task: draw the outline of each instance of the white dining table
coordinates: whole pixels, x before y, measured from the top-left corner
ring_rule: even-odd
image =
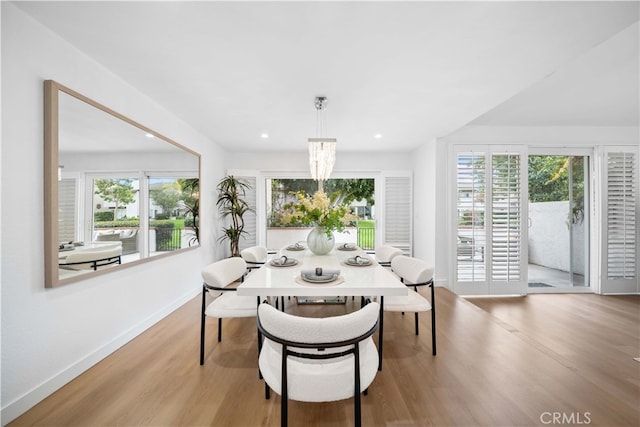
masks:
[[[402,296],[407,295],[407,287],[388,269],[378,264],[375,259],[357,247],[353,250],[340,250],[345,247],[338,244],[328,255],[315,255],[307,249],[299,251],[282,249],[271,258],[276,259],[284,256],[298,260],[297,265],[286,267],[273,267],[268,260],[264,266],[249,273],[238,287],[236,292],[240,296],[254,296],[260,303],[260,298],[269,297],[313,297],[352,296],[375,297],[380,305],[378,349],[379,353],[379,371],[382,367],[384,296]],[[302,270],[314,270],[319,267],[325,270],[340,270],[340,279],[337,284],[327,284],[309,283],[301,280],[300,275]],[[346,264],[347,259],[357,255],[370,259],[372,264],[365,266],[354,266]]]

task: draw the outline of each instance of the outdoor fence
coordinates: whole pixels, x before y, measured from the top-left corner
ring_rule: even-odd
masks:
[[[364,250],[375,249],[375,227],[365,227],[359,226],[357,230],[357,245]]]
[[[156,235],[156,251],[172,251],[176,250],[181,249],[182,239],[182,228],[165,227],[158,227],[155,229]]]

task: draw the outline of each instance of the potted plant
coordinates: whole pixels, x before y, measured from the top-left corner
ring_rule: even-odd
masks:
[[[219,182],[217,187],[218,193],[217,205],[220,211],[222,218],[230,218],[230,223],[222,229],[223,233],[219,241],[229,240],[231,256],[240,256],[239,245],[240,237],[245,234],[244,227],[245,226],[243,217],[246,212],[252,211],[247,202],[243,199],[247,190],[252,188],[247,184],[231,175],[225,177]]]

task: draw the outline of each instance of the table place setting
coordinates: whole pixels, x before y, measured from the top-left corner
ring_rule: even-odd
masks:
[[[355,257],[351,257],[347,258],[344,262],[346,265],[353,266],[360,266],[358,267],[369,266],[374,265],[373,260],[370,258],[365,256],[357,255]]]
[[[294,266],[298,264],[298,259],[288,257],[284,255],[282,256],[274,259],[270,261],[269,265],[273,267],[287,267]]]
[[[73,250],[77,247],[80,246],[84,246],[84,242],[78,242],[71,241],[67,242],[63,243],[60,243],[59,246],[58,250],[61,251],[69,251]]]
[[[355,244],[349,243],[344,243],[337,246],[337,250],[342,251],[353,251],[358,250],[358,248]]]
[[[299,243],[295,243],[286,247],[285,250],[290,251],[302,251],[306,249],[303,245]]]
[[[314,284],[330,285],[333,286],[341,283],[345,280],[340,275],[340,269],[334,269],[317,267],[313,269],[302,269],[299,276],[296,277],[296,282],[303,285]]]

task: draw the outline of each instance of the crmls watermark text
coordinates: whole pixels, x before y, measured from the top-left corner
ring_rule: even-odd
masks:
[[[545,425],[587,425],[591,423],[591,416],[590,412],[543,412],[540,416],[540,422]]]

